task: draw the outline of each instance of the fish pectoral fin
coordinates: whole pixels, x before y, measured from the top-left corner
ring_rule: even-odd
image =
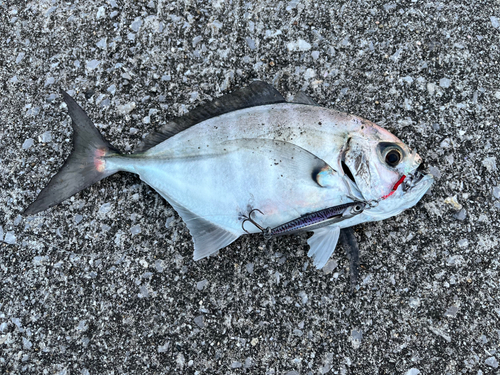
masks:
[[[242,138],[240,139],[227,141],[222,143],[225,150],[237,151],[241,153],[244,150],[249,151],[254,160],[258,157],[266,161],[262,165],[262,172],[265,168],[266,173],[273,173],[281,177],[287,178],[291,177],[317,184],[322,187],[338,187],[339,179],[338,173],[322,159],[305,149],[292,143],[280,140],[260,138]]]
[[[236,240],[239,236],[239,235],[214,224],[203,218],[195,214],[178,203],[173,199],[162,194],[163,196],[181,217],[186,224],[193,239],[194,245],[194,261],[199,260],[209,256],[215,253],[219,250],[227,246]]]
[[[326,264],[330,257],[333,253],[335,249],[337,242],[339,238],[340,228],[335,226],[326,226],[313,231],[315,233],[307,241],[310,247],[310,249],[307,255],[312,258],[314,266],[319,269],[323,268]]]

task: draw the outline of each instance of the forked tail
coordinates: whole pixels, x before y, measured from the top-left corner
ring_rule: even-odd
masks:
[[[100,180],[117,172],[116,170],[107,170],[104,157],[114,154],[119,154],[117,150],[108,142],[105,140],[81,107],[76,103],[74,99],[65,92],[61,90],[64,100],[67,105],[72,120],[73,134],[73,149],[69,157],[56,175],[52,177],[49,183],[40,193],[35,201],[27,207],[23,214],[24,216],[35,214],[59,203]]]

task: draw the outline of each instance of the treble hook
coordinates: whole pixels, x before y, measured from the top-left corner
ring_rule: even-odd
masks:
[[[258,211],[260,214],[264,215],[264,214],[261,210],[254,208],[256,209],[252,209],[247,216],[242,215],[243,218],[245,218],[242,223],[242,229],[248,234],[250,234],[244,227],[245,222],[249,221],[251,223],[264,233],[265,229],[266,228],[264,228],[256,222],[253,220],[251,216],[254,211]]]

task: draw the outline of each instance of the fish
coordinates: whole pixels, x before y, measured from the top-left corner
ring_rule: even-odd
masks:
[[[319,269],[323,268],[333,253],[340,238],[346,249],[350,249],[351,281],[357,277],[358,247],[351,228],[355,225],[389,218],[415,205],[433,184],[432,175],[424,171],[421,157],[390,132],[363,118],[320,106],[300,91],[290,103],[272,86],[262,81],[254,81],[248,86],[204,104],[183,116],[174,119],[145,138],[143,143],[133,154],[124,154],[110,144],[100,133],[85,112],[70,95],[61,90],[62,97],[67,106],[73,130],[73,150],[59,171],[41,191],[35,201],[26,208],[22,215],[33,215],[52,207],[93,184],[118,172],[134,173],[155,190],[173,207],[186,224],[193,239],[195,260],[203,259],[228,246],[242,235],[259,233],[267,239],[282,235],[309,232],[314,233],[307,241],[313,264]]]

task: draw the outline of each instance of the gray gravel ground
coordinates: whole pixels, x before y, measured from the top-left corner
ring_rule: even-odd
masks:
[[[226,1],[38,0],[30,2],[0,0],[0,172],[2,177],[0,195],[0,372],[25,374],[143,374],[166,373],[203,374],[492,374],[498,371],[500,335],[499,222],[500,213],[499,136],[500,72],[500,3],[496,1],[457,2],[423,1]],[[306,235],[280,238],[266,243],[258,236],[245,236],[214,257],[194,263],[192,241],[186,226],[169,205],[135,176],[119,173],[45,212],[25,219],[20,214],[63,163],[71,148],[71,128],[58,91],[60,87],[74,95],[103,133],[119,149],[132,151],[144,136],[173,117],[256,79],[272,83],[287,98],[302,88],[321,105],[356,114],[381,124],[420,152],[437,180],[432,190],[417,206],[394,218],[356,228],[362,263],[360,287],[354,297],[348,294],[347,259],[341,250],[336,251],[327,272],[314,269],[307,258]]]

